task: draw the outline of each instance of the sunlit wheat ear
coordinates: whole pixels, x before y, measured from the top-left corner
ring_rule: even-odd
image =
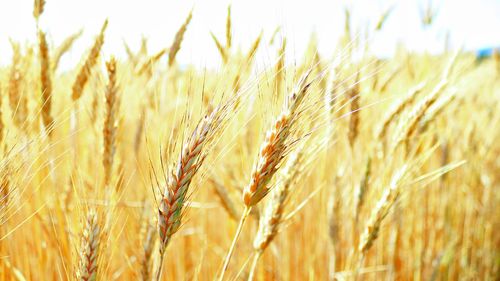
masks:
[[[407,171],[407,166],[405,165],[396,172],[393,176],[391,180],[389,188],[385,190],[384,194],[377,204],[371,215],[369,220],[361,237],[358,249],[361,253],[365,254],[371,247],[378,236],[381,224],[383,220],[387,215],[393,205],[399,197],[401,192],[400,186],[401,182]]]
[[[226,49],[229,51],[231,49],[232,43],[232,31],[231,12],[231,5],[229,5],[227,9],[226,28]]]
[[[9,77],[8,92],[9,100],[9,104],[11,111],[13,115],[14,124],[21,130],[27,115],[27,100],[23,92],[23,87],[25,76],[22,68],[22,57],[20,47],[18,43],[11,41],[13,51],[13,55],[11,67]]]
[[[103,141],[104,147],[103,156],[104,178],[104,183],[106,187],[109,183],[111,178],[116,147],[116,133],[117,129],[116,124],[116,119],[118,104],[116,71],[116,60],[112,58],[106,64],[108,75],[108,83],[105,95],[105,110],[106,108],[103,130]]]
[[[213,125],[211,122],[211,117],[207,116],[198,124],[193,132],[183,146],[180,157],[174,169],[169,176],[166,188],[161,199],[158,211],[159,211],[158,222],[160,239],[161,243],[160,251],[164,251],[171,237],[178,229],[181,222],[182,212],[185,202],[189,186],[193,177],[201,166],[205,158],[203,151],[203,147],[206,139]]]
[[[77,279],[83,281],[97,280],[98,268],[98,263],[101,245],[101,234],[102,228],[98,219],[97,214],[95,210],[90,210],[87,216],[83,233],[82,238],[81,247],[79,251],[79,266],[76,275]]]
[[[355,220],[357,223],[362,208],[364,204],[367,191],[368,191],[369,186],[369,182],[371,174],[371,157],[369,157],[366,163],[364,173],[359,185],[357,193],[357,200],[356,209]]]
[[[260,45],[261,40],[263,35],[263,33],[262,31],[254,41],[247,54],[246,57],[245,61],[249,63],[252,61]]]
[[[302,156],[301,151],[291,154],[286,167],[281,170],[281,180],[272,192],[272,196],[266,204],[263,216],[259,221],[259,227],[253,245],[255,252],[254,260],[250,272],[249,280],[253,280],[253,276],[259,259],[262,254],[277,235],[283,220],[286,203],[289,197],[291,189],[298,176],[300,173],[300,164]]]
[[[285,72],[285,58],[287,41],[284,37],[281,46],[278,52],[278,60],[275,67],[275,83],[274,88],[275,94],[279,95],[281,93],[282,89],[282,85],[284,80]]]
[[[292,128],[299,116],[299,108],[312,82],[307,82],[311,70],[308,70],[301,78],[292,92],[286,97],[284,107],[280,115],[274,123],[272,127],[267,133],[265,139],[258,156],[257,162],[252,172],[250,182],[243,190],[243,201],[245,205],[245,210],[241,216],[239,224],[229,250],[224,261],[222,269],[219,275],[218,280],[222,281],[227,270],[237,241],[246,219],[253,207],[258,203],[270,192],[271,188],[269,184],[272,178],[278,169],[280,164],[293,144],[293,140],[289,139],[292,132]]]
[[[419,134],[421,134],[427,130],[429,124],[433,120],[444,111],[445,108],[451,104],[456,97],[456,91],[451,91],[451,93],[449,93],[436,101],[433,105],[429,107],[428,111],[424,114],[424,116],[420,121],[418,127],[419,125]]]
[[[228,54],[225,48],[222,44],[212,32],[210,32],[211,37],[215,44],[219,52],[224,63],[227,63],[228,59]]]
[[[45,0],[35,0],[34,3],[33,15],[36,21],[38,22],[39,18],[43,12],[44,10],[45,4]]]
[[[163,49],[151,57],[146,60],[138,69],[136,73],[139,75],[141,75],[147,72],[148,73],[152,72],[151,71],[151,69],[155,63],[159,61],[163,56],[163,55],[167,53],[168,50],[167,49]]]
[[[297,120],[297,110],[305,96],[310,85],[312,84],[306,81],[311,71],[307,71],[300,80],[292,93],[286,98],[285,105],[281,114],[277,119],[271,129],[267,132],[265,140],[260,150],[256,165],[253,170],[250,183],[245,188],[243,194],[243,199],[244,203],[247,207],[251,207],[260,202],[270,190],[268,184],[277,170],[279,165],[284,157],[291,144],[290,137],[292,127]]]
[[[125,51],[127,55],[128,61],[134,67],[137,65],[138,61],[138,54],[135,54],[131,49],[127,42],[123,39],[122,41]]]
[[[257,251],[264,251],[277,234],[281,223],[287,199],[288,199],[293,184],[297,179],[300,169],[301,153],[295,153],[290,156],[287,166],[281,170],[281,180],[271,193],[272,197],[267,202],[263,216],[259,222],[259,227],[254,243],[254,249]]]
[[[180,49],[183,38],[189,24],[192,18],[192,12],[191,10],[188,16],[183,24],[177,32],[175,36],[174,40],[169,50],[168,60],[170,61],[168,63],[170,67],[174,64],[176,55],[177,53]]]
[[[375,135],[375,138],[380,141],[385,137],[390,124],[395,118],[401,114],[405,108],[413,102],[418,94],[425,87],[426,83],[423,82],[410,89],[407,95],[396,103],[389,109],[384,117],[382,122]]]
[[[51,62],[51,68],[54,73],[57,69],[59,65],[60,60],[64,54],[65,54],[70,50],[74,43],[78,38],[80,38],[83,33],[83,29],[82,29],[77,32],[71,35],[64,40],[55,51],[52,57]]]
[[[77,101],[81,96],[86,85],[92,70],[96,64],[102,47],[104,43],[104,34],[107,28],[108,24],[108,20],[106,20],[103,25],[101,29],[100,33],[95,40],[94,44],[89,53],[88,56],[80,70],[73,84],[72,89],[72,97],[73,101]]]
[[[358,70],[355,81],[349,90],[350,108],[350,112],[349,129],[348,138],[352,148],[359,132],[360,114],[359,109],[360,111],[360,103],[359,76],[360,74]]]
[[[382,13],[378,20],[376,25],[375,26],[375,30],[378,31],[382,30],[382,29],[390,14],[391,14],[395,7],[394,6],[390,6]]]
[[[52,135],[53,123],[54,121],[51,113],[52,109],[52,85],[51,78],[50,63],[48,47],[45,33],[39,30],[39,54],[41,66],[40,72],[41,88],[41,94],[42,98],[41,103],[41,112],[43,124],[47,133],[49,137]]]
[[[422,119],[428,108],[434,104],[439,97],[440,93],[445,89],[448,83],[448,80],[441,80],[432,91],[431,93],[426,96],[417,104],[414,107],[405,117],[400,120],[397,128],[395,131],[393,144],[391,150],[392,152],[405,140],[411,136],[417,127],[418,123]]]
[[[222,107],[216,108],[211,114],[204,117],[197,125],[192,133],[182,147],[181,153],[178,161],[170,172],[168,176],[167,184],[159,203],[158,212],[158,228],[160,240],[160,264],[157,273],[157,280],[161,279],[161,274],[164,252],[168,245],[172,237],[180,227],[183,214],[183,210],[188,194],[190,184],[194,176],[202,165],[207,154],[206,147],[219,130],[228,106],[227,104]]]

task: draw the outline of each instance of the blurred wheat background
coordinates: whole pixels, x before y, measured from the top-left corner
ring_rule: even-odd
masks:
[[[453,46],[444,35],[439,50],[415,52],[400,44],[381,56],[373,47],[386,26],[398,3],[389,4],[367,25],[356,25],[354,7],[342,6],[341,32],[328,52],[320,50],[323,29],[309,31],[302,53],[294,40],[288,39],[289,27],[264,28],[254,36],[236,28],[239,19],[231,11],[238,3],[224,7],[219,28],[206,33],[211,45],[190,46],[190,25],[197,16],[197,7],[184,11],[168,44],[152,49],[146,35],[136,47],[108,33],[114,22],[103,17],[98,25],[76,31],[55,44],[45,17],[52,6],[43,0],[35,0],[25,12],[35,20],[26,23],[27,40],[5,39],[10,55],[0,70],[0,280],[500,280],[500,144],[500,53],[493,48],[477,53],[460,45]],[[416,24],[431,30],[440,13],[432,1],[416,7],[420,16]],[[207,60],[185,60],[195,50]],[[64,56],[77,57],[74,64]],[[175,59],[184,52],[182,62]]]

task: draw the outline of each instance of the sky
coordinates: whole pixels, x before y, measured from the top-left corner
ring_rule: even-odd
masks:
[[[263,29],[265,38],[269,39],[276,27],[281,26],[280,37],[286,36],[289,44],[288,55],[299,59],[306,48],[312,33],[317,37],[320,55],[334,56],[335,46],[344,28],[344,8],[349,7],[352,12],[352,23],[356,30],[372,29],[380,15],[389,7],[394,7],[382,31],[373,33],[367,40],[373,52],[381,56],[391,56],[399,43],[414,51],[438,53],[444,49],[445,38],[449,35],[452,47],[473,50],[485,47],[500,46],[500,0],[439,0],[431,1],[438,11],[435,23],[429,28],[422,28],[419,10],[429,0],[394,0],[390,1],[372,0],[343,1],[337,0],[255,0],[251,1],[223,0],[84,0],[47,0],[46,8],[40,22],[41,28],[46,31],[51,45],[56,47],[69,35],[83,28],[84,33],[72,49],[61,61],[63,68],[72,68],[81,58],[83,53],[90,47],[104,20],[108,17],[109,21],[103,52],[105,56],[124,57],[123,39],[136,51],[144,35],[149,39],[149,49],[151,54],[170,46],[177,30],[182,24],[191,9],[193,9],[193,19],[187,31],[176,61],[182,64],[191,64],[216,67],[221,64],[219,55],[209,33],[211,31],[224,41],[227,6],[232,4],[233,34],[233,44],[247,50]],[[32,16],[33,0],[0,0],[0,64],[4,65],[11,60],[11,49],[9,38],[22,42],[36,42],[35,22]],[[258,56],[262,61],[276,56],[272,45],[259,49]]]

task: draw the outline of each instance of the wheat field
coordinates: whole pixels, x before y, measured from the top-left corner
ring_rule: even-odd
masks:
[[[225,34],[211,34],[223,67],[217,70],[176,63],[176,55],[191,46],[182,44],[196,11],[190,12],[167,48],[150,52],[145,41],[138,51],[125,46],[128,57],[105,57],[100,50],[106,43],[107,20],[100,30],[84,30],[96,33],[94,42],[78,40],[82,33],[77,31],[58,46],[51,43],[38,19],[44,16],[44,0],[35,0],[33,13],[39,31],[28,43],[11,42],[13,53],[10,64],[0,68],[0,137],[2,158],[0,168],[0,280],[500,280],[500,54],[479,61],[473,53],[457,49],[435,55],[411,52],[400,47],[391,58],[380,59],[360,44],[354,30],[346,23],[345,34],[331,54],[318,53],[317,41],[311,39],[307,52],[288,61],[287,40],[278,30],[265,30],[248,46],[232,46],[232,36],[239,36],[228,8]],[[59,61],[76,43],[88,46],[78,65],[68,71],[60,70]],[[273,50],[266,67],[257,66],[254,55],[262,49]],[[432,25],[432,16],[422,18],[423,24]],[[383,28],[385,13],[374,29]]]

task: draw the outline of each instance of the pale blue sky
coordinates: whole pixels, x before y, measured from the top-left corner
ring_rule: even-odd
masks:
[[[443,49],[446,33],[450,32],[451,43],[456,47],[463,45],[467,50],[500,45],[500,0],[437,0],[432,2],[439,12],[434,25],[425,31],[421,26],[419,16],[419,7],[428,0],[375,1],[371,0],[346,1],[294,0],[265,0],[241,1],[217,0],[213,1],[199,0],[170,1],[166,0],[47,0],[45,12],[40,23],[42,28],[47,31],[50,41],[57,45],[67,36],[82,28],[86,29],[84,35],[62,62],[66,68],[74,66],[84,52],[92,43],[93,38],[105,18],[109,18],[110,22],[103,54],[123,56],[122,38],[129,42],[132,48],[138,48],[142,34],[150,38],[150,51],[155,52],[170,45],[176,31],[190,10],[194,7],[193,19],[186,34],[182,49],[178,56],[178,61],[183,64],[190,63],[201,65],[216,66],[220,64],[219,56],[209,35],[210,30],[223,39],[224,35],[226,8],[232,2],[234,44],[247,48],[263,29],[268,39],[277,25],[283,26],[283,34],[289,38],[289,56],[299,58],[304,50],[312,32],[316,32],[320,46],[320,52],[326,56],[332,56],[334,46],[343,29],[344,18],[343,8],[347,5],[353,8],[352,20],[355,26],[362,28],[373,26],[382,12],[389,6],[396,5],[382,32],[374,34],[369,41],[372,48],[378,54],[387,55],[392,53],[397,43],[401,42],[412,50],[438,52]],[[33,0],[0,0],[0,63],[9,62],[11,53],[8,37],[22,42],[35,39],[35,25],[32,15]],[[260,49],[259,60],[264,63],[275,55],[275,47],[270,46]]]

